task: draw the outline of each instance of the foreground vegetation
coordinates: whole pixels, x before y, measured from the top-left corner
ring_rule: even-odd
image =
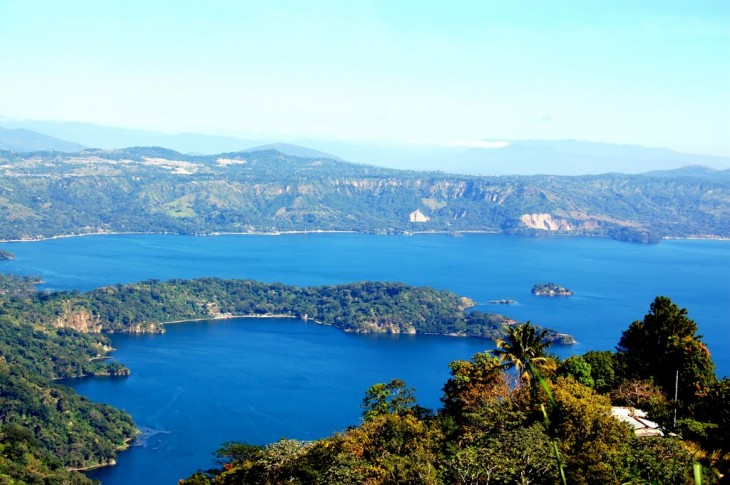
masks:
[[[338,230],[375,233],[397,233],[419,231],[483,231],[523,234],[563,234],[611,237],[621,240],[651,242],[666,237],[730,237],[727,220],[730,215],[730,182],[724,171],[702,178],[687,172],[635,175],[613,174],[574,177],[558,176],[524,176],[480,177],[392,170],[322,158],[298,158],[271,151],[247,152],[202,156],[187,155],[164,149],[147,147],[118,150],[88,150],[74,154],[53,152],[19,153],[0,151],[0,239],[31,239],[61,235],[104,232],[130,232],[208,234],[219,232],[256,232]],[[417,209],[423,217],[411,218]]]
[[[373,385],[364,397],[362,423],[330,437],[310,442],[286,439],[264,446],[229,441],[216,454],[222,467],[197,473],[180,483],[189,485],[250,483],[255,484],[299,483],[304,484],[470,484],[559,483],[631,484],[719,483],[730,470],[730,379],[715,379],[714,365],[697,332],[696,324],[667,298],[657,297],[643,321],[634,322],[623,334],[617,352],[590,352],[561,361],[547,355],[543,335],[529,324],[513,327],[494,353],[479,353],[470,360],[450,363],[451,376],[443,388],[442,408],[435,413],[417,405],[411,388],[399,380]],[[631,427],[612,416],[611,404],[641,407],[676,437],[636,437]],[[674,394],[669,382],[677,370],[681,376],[679,398],[675,402],[667,397]]]

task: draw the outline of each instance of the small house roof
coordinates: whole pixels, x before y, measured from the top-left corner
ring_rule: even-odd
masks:
[[[612,414],[619,420],[628,424],[633,427],[636,436],[665,436],[658,423],[646,419],[647,413],[642,410],[630,407],[624,407],[612,406]]]

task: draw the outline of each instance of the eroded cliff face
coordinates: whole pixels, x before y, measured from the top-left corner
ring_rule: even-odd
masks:
[[[427,222],[431,219],[430,218],[423,214],[420,210],[421,209],[416,209],[416,210],[412,212],[409,214],[409,218],[410,222]]]
[[[71,302],[65,301],[62,306],[62,311],[60,315],[50,322],[54,328],[67,328],[72,329],[80,333],[102,333],[103,329],[102,321],[99,317],[89,312],[86,308],[76,307],[72,307]],[[164,326],[158,323],[150,322],[139,322],[134,324],[130,324],[125,331],[128,333],[164,333]]]
[[[5,219],[0,218],[0,233],[6,239],[34,239],[56,235],[138,231],[205,234],[224,232],[266,232],[316,230],[335,230],[386,233],[398,233],[413,229],[413,223],[420,223],[424,229],[438,231],[475,231],[531,233],[565,233],[609,237],[633,241],[658,241],[662,236],[728,236],[728,182],[724,178],[666,177],[612,174],[579,177],[537,176],[481,177],[392,170],[329,160],[308,160],[271,151],[247,153],[244,159],[233,153],[225,156],[190,156],[155,148],[133,148],[115,151],[88,151],[81,155],[0,153],[4,192],[0,197],[0,212],[7,213]],[[409,215],[418,208],[427,221],[417,213]]]
[[[531,229],[551,231],[572,231],[573,227],[567,219],[565,219],[554,217],[550,214],[546,214],[524,214],[520,217],[520,221],[526,226]]]
[[[79,309],[72,309],[68,301],[64,306],[64,310],[62,314],[53,321],[52,325],[57,328],[69,328],[81,333],[101,333],[102,327],[99,317],[93,315],[87,310],[83,308]]]

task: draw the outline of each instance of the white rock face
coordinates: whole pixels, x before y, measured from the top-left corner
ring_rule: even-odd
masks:
[[[573,229],[569,222],[564,219],[554,218],[549,214],[523,214],[520,219],[523,224],[530,228],[534,229],[552,231],[569,231]]]
[[[410,222],[418,222],[420,223],[427,222],[431,219],[430,218],[423,214],[420,210],[421,209],[417,209],[409,214],[409,218]]]

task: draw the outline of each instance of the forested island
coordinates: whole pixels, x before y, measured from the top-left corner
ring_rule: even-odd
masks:
[[[85,150],[77,153],[47,152],[18,153],[0,150],[0,240],[30,240],[66,235],[137,232],[209,235],[219,233],[277,233],[289,231],[346,231],[383,234],[411,234],[417,232],[442,232],[454,235],[472,231],[528,235],[572,235],[606,237],[644,243],[657,242],[666,237],[730,237],[730,180],[726,172],[717,171],[713,177],[680,170],[636,175],[614,174],[583,176],[516,176],[482,177],[429,172],[402,171],[349,163],[324,157],[297,157],[270,150],[202,155],[188,155],[157,147],[138,147],[115,150]]]

